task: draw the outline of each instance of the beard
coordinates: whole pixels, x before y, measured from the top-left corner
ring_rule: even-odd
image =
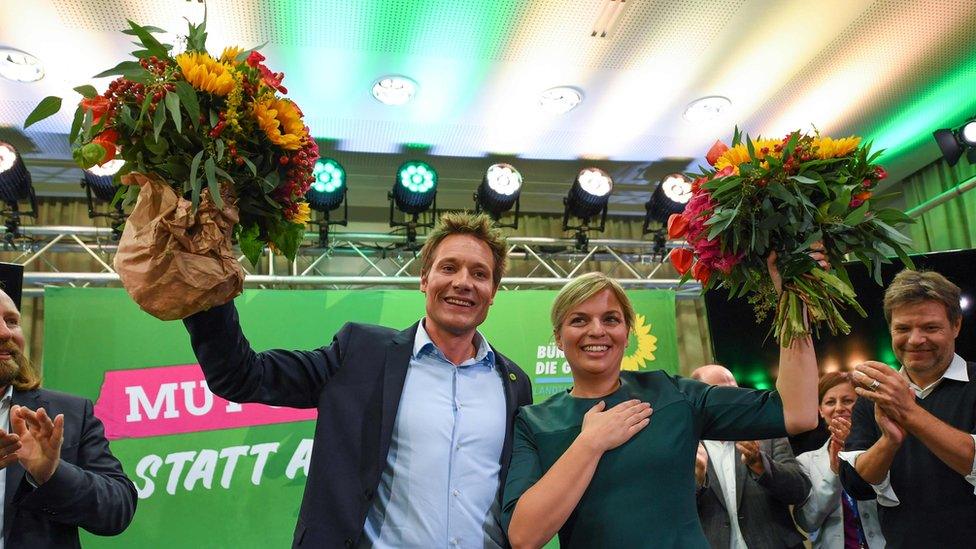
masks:
[[[30,367],[26,357],[16,349],[3,349],[10,352],[12,356],[10,359],[0,360],[0,387],[6,387],[15,381],[23,368]]]

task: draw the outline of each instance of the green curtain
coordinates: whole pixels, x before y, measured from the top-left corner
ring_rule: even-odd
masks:
[[[918,218],[908,230],[915,243],[915,251],[920,252],[976,248],[976,192],[969,192],[948,201],[930,210]],[[943,192],[976,175],[976,167],[964,158],[955,166],[950,168],[942,158],[905,179],[902,185],[907,210],[921,204]]]

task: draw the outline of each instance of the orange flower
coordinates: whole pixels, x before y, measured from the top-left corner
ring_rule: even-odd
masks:
[[[704,285],[706,284],[710,278],[712,272],[710,268],[705,265],[702,261],[697,261],[694,265],[692,269],[692,274],[694,278]]]
[[[679,274],[684,275],[691,267],[692,262],[694,258],[694,254],[692,250],[687,248],[681,248],[671,251],[670,258],[672,264]]]
[[[98,124],[102,117],[106,115],[110,107],[110,101],[104,96],[99,95],[90,99],[83,99],[80,103],[80,105],[83,109],[92,111],[94,124]]]
[[[712,146],[706,155],[706,159],[710,165],[715,166],[720,156],[730,149],[730,148],[718,139]]]
[[[297,150],[301,148],[308,135],[301,117],[301,113],[295,104],[289,100],[271,98],[255,103],[254,108],[254,114],[259,124],[271,142],[286,150]]]
[[[102,147],[104,154],[100,161],[96,162],[96,164],[101,165],[114,159],[118,148],[117,142],[119,135],[117,131],[113,129],[106,129],[93,139],[91,143]]]
[[[178,55],[175,59],[181,70],[184,78],[194,89],[211,93],[218,96],[226,96],[234,87],[235,83],[233,75],[229,67],[225,64],[214,59],[206,53],[196,53],[191,52]]]
[[[688,226],[688,220],[681,214],[672,214],[669,218],[667,224],[668,239],[676,239],[680,238],[686,234]]]

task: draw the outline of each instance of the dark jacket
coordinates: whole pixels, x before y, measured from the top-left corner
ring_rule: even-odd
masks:
[[[786,437],[759,441],[764,460],[765,468],[764,474],[755,479],[742,462],[739,451],[735,450],[736,476],[736,496],[738,501],[734,503],[744,541],[750,549],[802,547],[805,537],[796,529],[788,507],[802,503],[810,492],[811,484],[793,455]],[[713,548],[728,549],[731,539],[731,526],[723,491],[710,458],[707,467],[707,487],[699,491],[698,502],[699,515],[706,537]]]
[[[137,498],[135,487],[122,470],[121,464],[110,451],[102,423],[94,416],[92,403],[88,399],[43,389],[22,392],[13,390],[12,405],[24,406],[33,410],[43,407],[51,418],[64,413],[64,438],[58,467],[50,479],[35,489],[25,477],[25,470],[18,462],[6,467],[6,487],[4,497],[3,535],[6,549],[27,548],[34,549],[80,547],[78,527],[98,535],[115,535],[124,531],[132,519],[136,508]]]
[[[318,409],[318,416],[309,473],[293,541],[293,547],[353,547],[359,540],[387,459],[395,420],[418,324],[402,331],[371,325],[348,323],[341,328],[330,345],[309,351],[273,350],[255,353],[241,331],[236,307],[231,302],[184,319],[193,347],[212,392],[233,402],[258,402],[271,405]],[[496,365],[503,377],[508,423],[502,455],[499,492],[504,483],[511,452],[513,418],[519,406],[531,403],[531,384],[524,372],[495,350]]]

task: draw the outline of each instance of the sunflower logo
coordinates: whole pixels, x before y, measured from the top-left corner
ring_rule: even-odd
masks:
[[[657,351],[657,337],[650,333],[651,329],[651,325],[646,323],[646,319],[643,315],[635,314],[635,322],[628,340],[627,354],[623,358],[621,365],[621,370],[625,370],[634,371],[646,369],[649,362],[655,361],[654,351]]]

